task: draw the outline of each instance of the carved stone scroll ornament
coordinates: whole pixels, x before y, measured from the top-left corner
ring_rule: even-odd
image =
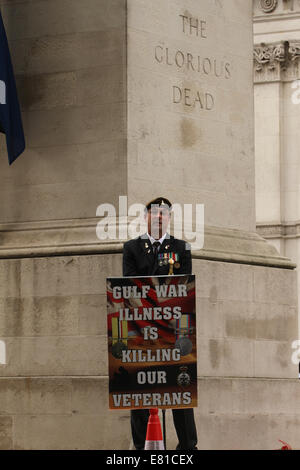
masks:
[[[263,44],[254,47],[254,66],[256,72],[260,72],[266,68],[271,71],[279,67],[283,70],[286,70],[290,64],[294,63],[300,59],[300,42],[290,42],[286,41],[279,44],[273,44],[269,45]]]
[[[254,57],[255,69],[257,72],[261,71],[264,67],[268,67],[269,70],[274,70],[279,63],[285,63],[286,57],[284,43],[276,45],[265,45],[263,44],[254,48]]]
[[[260,5],[262,10],[266,13],[270,13],[274,11],[278,5],[278,0],[260,0]]]
[[[285,81],[300,79],[300,41],[284,41],[278,44],[262,44],[254,46],[254,79],[255,83],[274,81],[282,80]]]
[[[292,62],[300,59],[300,42],[298,43],[290,43],[289,54],[290,55],[290,59]]]

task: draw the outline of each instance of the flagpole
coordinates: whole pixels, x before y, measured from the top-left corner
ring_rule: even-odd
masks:
[[[166,409],[162,409],[162,416],[163,420],[162,418],[163,424],[163,435],[164,449],[167,450],[166,443],[166,418],[165,420],[166,413]]]

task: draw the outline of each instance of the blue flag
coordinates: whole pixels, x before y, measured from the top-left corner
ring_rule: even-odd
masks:
[[[25,150],[25,141],[20,110],[17,93],[16,85],[6,35],[1,14],[0,11],[0,131],[6,135],[6,140],[9,163],[10,164]]]

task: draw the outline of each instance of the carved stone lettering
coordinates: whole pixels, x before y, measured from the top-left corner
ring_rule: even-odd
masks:
[[[232,70],[231,63],[222,58],[206,57],[202,54],[192,53],[189,51],[173,48],[169,45],[164,45],[160,44],[155,47],[154,54],[155,61],[159,64],[194,74],[199,74],[203,77],[214,77],[227,80],[231,78]],[[172,88],[172,98],[175,105],[182,105],[187,108],[210,111],[214,109],[215,105],[215,98],[210,92],[201,92],[192,88],[182,87],[174,85]],[[203,39],[207,39],[207,22],[203,19],[191,16],[187,13],[179,15],[182,34],[193,36],[197,41],[197,38]]]
[[[205,20],[200,20],[200,19],[187,16],[183,15],[178,15],[181,17],[182,21],[182,29],[183,33],[191,35],[195,35],[198,37],[205,39],[207,38],[206,31],[206,29],[207,25]]]
[[[207,92],[206,93],[198,91],[194,91],[188,88],[183,88],[173,85],[173,104],[183,104],[184,106],[192,108],[192,107],[197,108],[203,110],[209,111],[213,110],[215,102],[214,96],[211,93]]]
[[[231,78],[231,64],[223,60],[219,60],[215,58],[204,57],[179,50],[173,50],[168,47],[157,45],[154,54],[155,59],[158,63],[176,67],[179,69],[185,69],[188,71],[196,72],[205,75],[214,76],[218,78],[223,78],[227,79]]]

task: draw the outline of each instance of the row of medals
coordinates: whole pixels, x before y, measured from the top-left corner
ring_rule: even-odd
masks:
[[[158,254],[158,262],[159,266],[167,265],[169,264],[173,264],[174,262],[173,258],[170,258],[169,253]],[[180,268],[180,264],[177,260],[174,265],[175,270]]]
[[[172,255],[174,254],[172,253],[159,253],[158,256],[158,262],[159,266],[167,265],[169,264],[173,264],[174,261]],[[180,268],[180,264],[177,260],[174,265],[175,270]],[[145,248],[148,249],[148,253],[151,253],[151,251],[149,248],[149,244],[147,243],[145,243]],[[168,245],[164,248],[168,249],[169,247],[169,245]]]

